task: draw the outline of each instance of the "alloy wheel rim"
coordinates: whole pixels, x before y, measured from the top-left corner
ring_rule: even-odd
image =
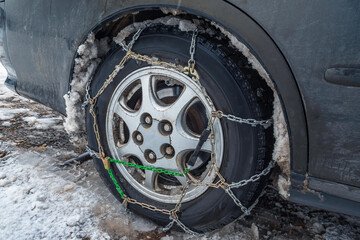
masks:
[[[186,162],[196,146],[201,133],[207,124],[207,120],[211,113],[211,109],[199,87],[193,80],[186,75],[175,70],[157,66],[151,66],[138,69],[124,78],[114,91],[108,107],[106,119],[106,131],[107,143],[113,158],[142,165],[179,172],[188,167]],[[151,171],[132,168],[116,163],[117,168],[130,185],[144,195],[154,200],[165,203],[177,203],[184,188],[187,184],[185,177],[171,176]],[[211,166],[210,156],[211,148],[210,139],[204,143],[198,159],[187,175],[190,179],[195,179],[204,183],[212,183],[216,177],[215,171]],[[224,142],[222,128],[218,118],[214,122],[216,162],[217,166],[221,166],[223,155]],[[208,187],[190,185],[182,202],[186,202],[195,199],[205,192]]]

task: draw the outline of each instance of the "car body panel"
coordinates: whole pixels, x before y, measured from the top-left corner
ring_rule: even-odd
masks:
[[[339,212],[355,216],[360,217],[360,189],[337,183],[327,181],[310,177],[308,175],[304,175],[292,173],[291,178],[292,182],[292,186],[290,190],[290,200],[293,202],[306,205],[309,205],[316,208]],[[317,190],[320,188],[322,190]]]
[[[72,69],[77,48],[90,32],[95,29],[103,21],[117,17],[124,12],[159,6],[168,6],[176,7],[177,0],[160,1],[148,1],[146,7],[143,0],[125,1],[107,1],[85,0],[73,1],[69,0],[59,1],[34,0],[30,3],[17,0],[6,2],[5,8],[7,13],[6,24],[7,41],[12,43],[9,49],[11,62],[19,74],[16,89],[20,94],[47,105],[60,112],[65,114],[65,104],[62,96],[68,92]],[[235,34],[242,37],[244,42],[256,53],[261,53],[261,59],[279,89],[287,115],[287,120],[291,137],[292,169],[297,172],[306,173],[308,156],[307,149],[307,136],[304,110],[296,83],[286,62],[275,44],[261,28],[245,14],[224,1],[212,0],[206,1],[205,5],[189,0],[183,0],[180,7],[196,14],[201,14],[225,26]],[[236,20],[243,22],[242,26],[237,24]]]
[[[6,15],[6,33],[7,37],[8,47],[9,56],[14,69],[16,69],[18,80],[16,89],[18,93],[42,103],[53,108],[61,113],[65,113],[65,104],[63,96],[69,89],[68,81],[74,54],[81,42],[85,29],[88,31],[88,24],[94,24],[99,21],[98,9],[103,7],[104,3],[97,1],[69,1],[69,5],[62,1],[37,1],[9,1],[5,3]]]
[[[315,177],[353,186],[360,187],[360,88],[356,87],[337,85],[324,81],[325,71],[329,68],[338,66],[360,68],[360,1],[338,1],[332,0],[328,1],[294,1],[290,4],[286,1],[256,1],[249,1],[245,4],[237,4],[265,29],[277,44],[288,61],[297,81],[306,111],[309,136],[309,175]],[[229,1],[235,4],[240,1]]]

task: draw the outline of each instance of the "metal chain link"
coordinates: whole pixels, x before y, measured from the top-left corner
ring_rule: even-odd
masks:
[[[115,159],[109,158],[110,162],[120,163],[120,164],[141,169],[144,170],[148,170],[169,175],[178,176],[184,177],[190,171],[189,169],[185,169],[185,171],[179,173],[179,172],[172,171],[168,170],[159,169],[152,167],[142,165],[134,164],[136,163],[131,163],[124,161],[117,160]],[[94,157],[100,158],[100,154],[91,149],[89,146],[86,146],[87,153],[88,152],[89,152],[91,156],[96,156]]]
[[[238,218],[238,219],[242,219],[246,216],[251,214],[251,212],[253,209],[258,203],[260,198],[263,197],[264,193],[265,195],[266,189],[268,187],[265,187],[261,193],[253,203],[250,207],[248,207],[246,212],[245,212],[239,217]]]
[[[235,196],[231,189],[232,188],[225,188],[225,192],[231,197],[236,205],[240,207],[243,212],[247,215],[248,215],[248,209],[244,206],[243,205],[239,199]]]
[[[198,34],[198,30],[196,29],[195,29],[192,36],[191,45],[189,50],[190,56],[190,60],[188,60],[192,63],[195,62],[194,57],[196,49],[196,39]]]
[[[146,27],[141,27],[143,28],[139,28],[135,34],[134,33],[132,40],[128,43],[130,44],[126,44],[125,41],[125,40],[121,42],[120,43],[121,47],[122,45],[123,50],[127,52],[131,51],[132,48],[134,44],[141,34],[142,32]]]
[[[160,61],[143,55],[137,54],[131,51],[134,44],[139,37],[141,33],[146,28],[139,28],[128,45],[124,41],[120,43],[126,54],[120,63],[118,64],[95,96],[92,99],[89,92],[91,82],[89,81],[86,86],[86,92],[84,105],[90,103],[89,113],[94,117],[94,130],[98,145],[99,153],[87,147],[87,150],[91,155],[103,160],[105,166],[119,193],[123,198],[125,203],[137,204],[146,209],[169,215],[171,222],[162,230],[168,231],[175,223],[187,233],[199,237],[203,235],[193,231],[184,225],[178,218],[177,214],[180,210],[182,201],[185,196],[190,184],[197,186],[205,186],[217,188],[222,187],[225,191],[233,200],[236,205],[240,207],[243,213],[240,217],[244,217],[245,215],[249,215],[251,211],[258,202],[259,198],[265,193],[260,194],[253,204],[247,209],[236,196],[231,189],[241,187],[249,183],[258,181],[263,176],[269,173],[275,163],[272,160],[267,167],[259,173],[254,175],[248,179],[234,183],[228,184],[221,174],[216,164],[215,142],[214,127],[213,125],[216,118],[223,118],[240,123],[244,123],[253,127],[260,125],[266,128],[272,124],[271,119],[265,120],[245,119],[229,114],[225,114],[221,111],[215,111],[214,105],[207,93],[205,88],[200,84],[199,77],[195,69],[195,61],[194,57],[196,49],[196,40],[198,33],[197,28],[193,33],[190,49],[189,48],[190,57],[187,67],[182,68],[170,63]],[[111,171],[110,166],[110,161],[120,163],[121,161],[106,157],[101,144],[97,123],[96,116],[94,109],[98,98],[112,81],[130,58],[136,60],[144,61],[150,64],[163,66],[169,68],[182,72],[188,75],[197,83],[205,97],[205,98],[212,110],[212,112],[209,118],[208,127],[211,131],[210,137],[211,149],[211,158],[212,168],[216,173],[220,180],[215,183],[205,183],[189,179],[186,171],[181,173],[187,178],[188,184],[183,189],[182,193],[178,202],[172,210],[160,209],[152,205],[141,203],[134,199],[127,197],[122,191]],[[144,170],[158,171],[155,168],[149,168],[144,167]],[[138,167],[126,162],[125,166]],[[159,170],[159,171],[169,173],[169,170]]]
[[[89,103],[90,95],[90,91],[91,79],[87,81],[86,87],[85,100],[82,105],[82,108],[85,109],[85,108]]]
[[[212,113],[219,118],[225,118],[231,121],[237,122],[242,124],[242,123],[250,125],[253,127],[255,127],[258,125],[260,125],[264,127],[265,129],[271,126],[272,124],[272,119],[264,120],[248,119],[242,118],[229,114],[225,114],[221,111],[216,111]]]
[[[88,146],[86,146],[87,153],[88,152],[89,152],[91,156],[96,156],[94,157],[100,158],[100,157],[99,153],[93,150]]]
[[[197,237],[201,237],[205,235],[194,231],[193,231],[187,227],[178,219],[174,219],[170,217],[168,218],[171,220],[168,225],[163,228],[163,232],[165,232],[169,231],[173,226],[175,222],[185,233],[196,236]]]
[[[255,182],[257,181],[263,176],[267,175],[271,170],[274,167],[275,163],[274,161],[270,161],[267,167],[261,171],[261,172],[252,176],[248,179],[239,181],[239,182],[229,184],[228,187],[229,189],[234,188],[238,188],[246,185],[251,182]]]
[[[265,187],[261,193],[253,203],[250,207],[246,208],[241,202],[235,195],[230,188],[228,188],[225,190],[228,194],[233,200],[236,205],[240,207],[240,208],[243,212],[243,214],[237,219],[241,219],[246,216],[250,214],[252,210],[257,204],[259,200],[265,193],[266,187]]]

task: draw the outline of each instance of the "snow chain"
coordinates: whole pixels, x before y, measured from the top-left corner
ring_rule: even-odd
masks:
[[[187,233],[197,236],[203,235],[193,231],[184,225],[179,219],[177,215],[180,210],[183,198],[186,194],[189,185],[202,186],[217,188],[221,187],[233,200],[236,205],[240,207],[243,213],[240,218],[250,214],[251,211],[257,203],[259,199],[264,193],[264,190],[250,207],[246,208],[234,194],[231,188],[238,188],[246,185],[249,183],[258,181],[261,177],[268,174],[275,164],[272,160],[267,167],[259,173],[254,175],[248,179],[235,183],[228,184],[220,173],[215,161],[215,139],[213,122],[217,118],[225,118],[229,120],[243,124],[248,124],[253,127],[260,125],[265,128],[269,127],[272,123],[272,119],[266,120],[245,119],[231,115],[225,114],[221,111],[216,111],[212,102],[205,89],[201,84],[199,80],[199,76],[195,68],[195,62],[194,57],[196,45],[196,39],[198,32],[196,29],[193,33],[190,49],[190,58],[188,62],[188,66],[183,68],[170,63],[165,62],[132,52],[132,47],[142,32],[145,28],[140,28],[134,35],[131,41],[128,45],[123,41],[121,45],[126,54],[106,80],[95,96],[91,98],[89,92],[91,83],[89,81],[86,87],[86,99],[83,106],[90,104],[89,111],[94,120],[93,127],[98,146],[98,153],[91,149],[87,148],[90,153],[103,161],[104,166],[107,171],[123,201],[124,206],[129,203],[139,205],[143,208],[153,211],[169,215],[170,221],[168,225],[162,230],[168,231],[175,223]],[[205,97],[207,102],[212,110],[209,120],[207,129],[210,133],[209,137],[211,145],[211,158],[212,168],[214,169],[219,180],[215,183],[204,183],[195,180],[191,180],[187,177],[188,169],[181,172],[177,172],[140,165],[110,158],[105,155],[103,148],[101,144],[96,114],[94,110],[98,98],[110,84],[129,59],[132,59],[176,70],[189,76],[193,81],[197,83]],[[111,161],[117,163],[131,167],[139,168],[145,170],[154,171],[175,176],[182,176],[186,178],[188,183],[183,190],[179,201],[172,210],[160,209],[154,206],[144,203],[139,202],[136,200],[127,196],[122,190],[112,172],[110,165]]]

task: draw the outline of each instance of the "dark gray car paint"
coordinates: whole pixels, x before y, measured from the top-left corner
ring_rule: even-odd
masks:
[[[360,208],[359,189],[350,188],[342,184],[336,183],[330,183],[323,180],[317,179],[303,175],[292,173],[291,176],[292,184],[290,192],[290,200],[297,203],[306,205],[310,205],[317,208],[344,213],[347,214],[360,217]],[[324,185],[321,187],[323,191],[318,191],[310,190],[310,184],[315,182],[316,185]],[[309,188],[303,186],[305,181],[309,181]]]
[[[198,14],[214,19],[225,26],[244,41],[261,59],[263,64],[275,82],[280,93],[285,107],[291,136],[292,158],[292,171],[304,173],[308,170],[311,176],[360,187],[360,131],[359,118],[360,88],[335,85],[324,81],[324,73],[327,68],[349,66],[356,67],[360,64],[359,43],[360,16],[357,12],[360,6],[360,2],[354,1],[262,1],[258,0],[246,1],[230,1],[234,6],[223,1],[213,0],[201,2],[183,0],[180,6]],[[67,92],[72,63],[77,48],[88,32],[104,19],[122,10],[143,6],[144,1],[90,0],[70,0],[58,1],[34,0],[30,2],[18,0],[6,1],[6,31],[10,60],[18,76],[17,89],[20,93],[64,113],[64,102],[62,96]],[[175,5],[179,2],[174,0],[161,1],[145,1],[149,5],[154,4]],[[309,170],[307,165],[309,159]]]
[[[340,67],[336,68],[335,67],[333,68],[329,68],[325,71],[325,75],[324,76],[325,80],[331,83],[343,85],[352,87],[350,86],[360,87],[360,68],[351,68],[347,67],[347,68]]]
[[[360,1],[338,1],[334,0],[318,1],[291,1],[290,5],[288,1],[261,1],[255,0],[242,4],[237,4],[265,29],[276,42],[289,63],[299,85],[306,111],[309,136],[309,175],[319,178],[360,187],[360,88],[335,85],[324,81],[324,74],[327,68],[334,67],[345,67],[360,66]],[[234,4],[240,2],[232,0]]]
[[[19,76],[17,91],[22,94],[49,106],[65,114],[63,95],[68,91],[68,85],[73,59],[77,48],[90,30],[96,27],[102,19],[108,18],[122,10],[138,7],[142,10],[144,1],[137,0],[129,1],[120,1],[110,0],[106,1],[86,0],[76,1],[66,0],[61,2],[57,1],[34,0],[30,3],[16,0],[6,3],[6,11],[10,13],[7,17],[7,41],[15,43],[8,47],[11,54],[12,63],[17,71]],[[209,0],[204,4],[188,0],[184,0],[180,5],[188,10],[214,19],[242,37],[245,42],[260,56],[265,66],[278,87],[285,104],[291,136],[292,156],[292,167],[294,171],[305,173],[307,166],[307,137],[304,111],[296,83],[288,66],[275,44],[261,28],[245,14],[229,4],[216,0]],[[178,4],[176,0],[166,1],[147,1],[148,4]],[[237,21],[243,22],[240,26]]]

